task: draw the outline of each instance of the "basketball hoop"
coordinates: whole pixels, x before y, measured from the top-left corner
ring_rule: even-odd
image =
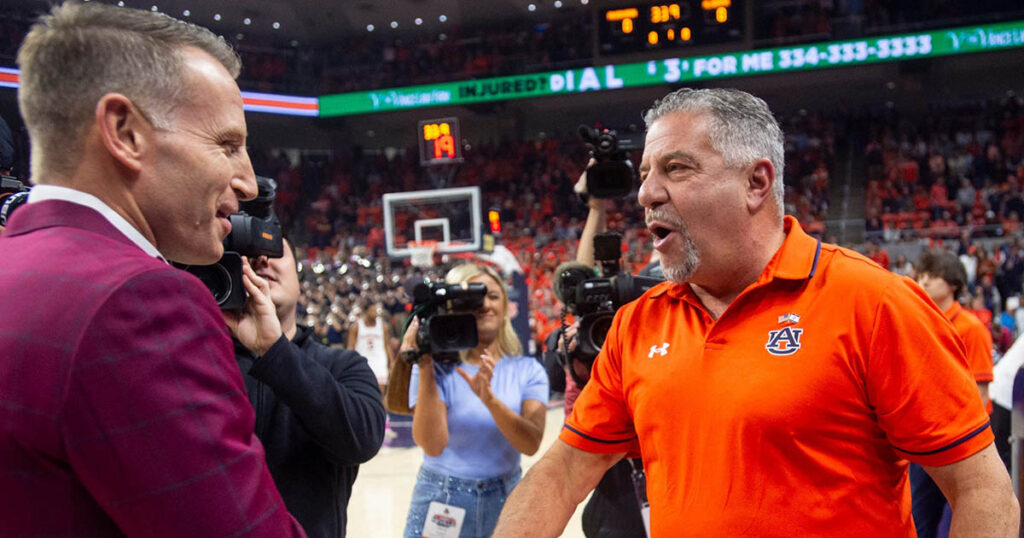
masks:
[[[438,242],[433,240],[425,240],[421,241],[409,241],[408,244],[411,264],[415,267],[427,268],[433,266],[433,262],[434,254],[438,246]]]

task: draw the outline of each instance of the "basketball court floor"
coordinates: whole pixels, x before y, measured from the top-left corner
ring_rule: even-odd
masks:
[[[418,469],[422,461],[422,452],[418,447],[396,448],[384,446],[375,458],[360,467],[348,508],[347,536],[354,538],[397,538],[402,536],[407,512]],[[564,408],[560,405],[548,409],[544,437],[539,452],[533,456],[523,456],[522,463],[524,475],[532,464],[544,454],[556,438],[564,421]],[[584,538],[580,526],[580,517],[585,500],[577,509],[562,535],[566,538]],[[545,504],[545,499],[536,499],[535,504],[539,506]]]

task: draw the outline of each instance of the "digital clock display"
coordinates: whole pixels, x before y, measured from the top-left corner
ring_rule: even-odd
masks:
[[[607,55],[712,44],[743,40],[742,6],[739,0],[688,0],[673,3],[661,2],[604,10],[601,16],[599,35],[601,53]]]
[[[459,130],[459,122],[456,117],[420,121],[419,126],[420,161],[423,166],[461,162],[463,161]]]

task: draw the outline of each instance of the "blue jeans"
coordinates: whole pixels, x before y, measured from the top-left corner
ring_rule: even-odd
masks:
[[[521,477],[521,469],[497,477],[483,480],[463,479],[431,470],[421,466],[414,489],[404,534],[404,538],[421,538],[423,529],[430,503],[434,501],[466,509],[465,519],[460,534],[460,538],[484,538],[490,536],[493,531],[504,502]]]

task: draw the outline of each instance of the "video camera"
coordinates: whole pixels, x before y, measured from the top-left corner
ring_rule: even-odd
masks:
[[[620,138],[616,131],[604,128],[600,129],[585,125],[579,125],[579,135],[591,148],[590,154],[597,162],[587,169],[587,191],[591,197],[602,199],[612,199],[626,197],[632,190],[635,175],[633,165],[629,158],[628,151],[639,148],[631,138]]]
[[[448,284],[444,283],[420,283],[413,289],[413,313],[420,321],[416,337],[416,343],[420,355],[429,353],[435,362],[453,364],[460,362],[458,351],[472,349],[478,344],[475,311],[482,307],[487,291],[486,285],[481,283]]]
[[[576,262],[564,263],[556,269],[554,291],[558,299],[565,304],[568,310],[579,317],[579,327],[577,333],[577,346],[573,356],[590,366],[600,351],[617,310],[625,304],[638,298],[649,289],[664,280],[658,278],[632,275],[620,272],[621,235],[612,231],[595,235],[594,240],[595,261],[599,269],[599,276],[594,279],[594,272],[586,265]]]
[[[27,202],[30,187],[25,186],[22,182],[13,177],[4,175],[0,175],[0,227],[6,227],[8,220],[15,210]]]
[[[283,257],[282,229],[273,209],[273,202],[276,192],[276,181],[267,177],[257,176],[258,193],[255,199],[240,203],[239,212],[229,216],[231,231],[224,241],[224,253],[221,259],[214,264],[202,266],[175,265],[197,276],[212,293],[219,307],[223,310],[233,310],[243,308],[248,297],[242,279],[242,256],[253,258],[260,256],[271,258]]]

